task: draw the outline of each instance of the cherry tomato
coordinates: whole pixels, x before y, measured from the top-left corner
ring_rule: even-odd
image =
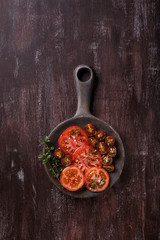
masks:
[[[95,134],[96,129],[94,125],[91,123],[90,123],[85,126],[85,130],[88,136],[94,136]]]
[[[65,167],[69,166],[70,164],[71,166],[71,157],[69,155],[65,155],[61,160],[61,164]]]
[[[101,167],[102,165],[102,158],[100,154],[97,150],[90,146],[86,145],[85,145],[76,150],[72,157],[72,163],[84,172],[88,169],[92,167]]]
[[[108,187],[109,183],[109,175],[104,169],[100,168],[92,167],[94,168],[90,168],[85,174],[85,184],[88,190],[89,190],[93,192],[99,192],[103,191]]]
[[[60,148],[65,154],[69,155],[73,155],[76,149],[84,145],[88,144],[88,137],[84,130],[77,126],[73,126],[68,128],[67,128],[61,135],[58,140],[58,143]]]
[[[103,165],[103,168],[108,172],[113,172],[114,170],[115,169],[113,164],[111,165]]]
[[[70,191],[76,191],[82,187],[84,183],[84,176],[82,172],[75,166],[71,166],[73,165],[70,166],[65,168],[62,172],[60,177],[60,181],[63,187]]]
[[[95,138],[96,137],[90,137],[89,140],[89,145],[90,145],[95,148],[98,142]]]
[[[59,149],[55,149],[54,153],[54,157],[57,159],[61,159],[64,155],[62,151]]]
[[[107,150],[107,145],[103,142],[98,142],[97,144],[97,148],[101,155],[102,154],[107,154],[108,148]]]
[[[116,147],[114,145],[113,147],[109,147],[108,150],[108,155],[111,157],[115,157],[117,153]]]
[[[108,147],[112,147],[113,146],[115,142],[115,138],[111,136],[107,136],[105,139],[105,143],[106,143]]]
[[[111,165],[113,161],[113,158],[108,156],[109,155],[104,155],[102,158],[102,164],[105,165]]]
[[[103,131],[100,130],[95,133],[95,137],[97,141],[103,141],[105,139],[106,135]]]

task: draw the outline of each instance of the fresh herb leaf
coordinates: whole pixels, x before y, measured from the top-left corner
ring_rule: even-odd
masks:
[[[96,149],[94,149],[92,150],[89,151],[94,155],[97,151]]]
[[[72,129],[72,133],[76,136],[79,136],[75,133],[77,132],[81,131],[78,129],[74,129],[76,130]]]
[[[95,189],[97,185],[96,180],[94,178],[93,183],[90,184],[90,187]]]
[[[42,163],[47,165],[48,168],[47,168],[50,173],[51,173],[53,177],[57,178],[59,181],[59,177],[63,169],[63,165],[62,167],[60,160],[56,159],[53,154],[54,147],[53,146],[49,146],[50,141],[47,136],[42,140],[40,141],[44,146],[44,153],[38,156],[38,158],[42,159]]]
[[[76,132],[81,131],[78,129],[73,130]]]
[[[91,160],[93,160],[87,157],[87,159],[86,163],[87,163]]]

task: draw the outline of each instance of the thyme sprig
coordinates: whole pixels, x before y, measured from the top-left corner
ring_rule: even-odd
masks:
[[[54,150],[54,147],[52,146],[50,141],[46,135],[43,140],[40,140],[40,142],[43,146],[44,144],[44,153],[38,156],[39,159],[42,159],[42,163],[47,165],[48,169],[49,173],[50,171],[53,177],[58,179],[59,181],[59,177],[63,169],[61,164],[59,160],[55,158],[53,154]]]

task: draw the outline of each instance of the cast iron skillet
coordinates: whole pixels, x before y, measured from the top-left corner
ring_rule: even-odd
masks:
[[[75,79],[78,98],[78,105],[76,114],[71,118],[61,123],[56,127],[53,130],[48,137],[55,148],[59,147],[58,146],[58,139],[64,130],[71,126],[79,126],[84,129],[84,127],[87,123],[91,123],[95,126],[97,130],[102,130],[108,135],[110,135],[114,137],[116,141],[116,145],[118,154],[115,158],[115,172],[110,174],[110,182],[109,186],[105,191],[98,193],[94,193],[85,189],[80,190],[73,192],[67,190],[61,187],[60,182],[56,179],[54,179],[47,169],[47,165],[44,165],[46,171],[50,179],[56,186],[59,189],[64,193],[70,196],[77,198],[85,198],[94,197],[99,195],[105,192],[114,185],[119,178],[122,172],[124,164],[125,157],[125,153],[123,143],[118,133],[107,123],[97,118],[91,114],[89,109],[90,105],[91,94],[93,86],[94,77],[92,69],[87,65],[79,65],[74,72],[74,77]],[[84,71],[89,73],[90,75],[89,79],[85,82],[80,80],[82,75]]]

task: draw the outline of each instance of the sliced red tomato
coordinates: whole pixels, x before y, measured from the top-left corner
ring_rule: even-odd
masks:
[[[65,155],[61,160],[61,162],[62,166],[66,167],[70,165],[71,165],[71,157],[69,155]]]
[[[76,150],[72,157],[72,163],[84,172],[90,168],[93,167],[99,167],[99,169],[102,165],[102,159],[101,155],[97,150],[92,147],[88,145],[84,145]]]
[[[68,128],[61,134],[61,135],[58,140],[58,144],[60,148],[64,153],[72,156],[76,149],[84,145],[88,144],[88,137],[84,130],[77,126],[72,126]]]
[[[62,171],[60,178],[60,181],[63,187],[70,191],[76,191],[82,187],[84,183],[84,175],[80,170],[80,169],[75,166],[72,165],[67,167]]]
[[[87,189],[93,192],[99,192],[103,191],[108,187],[109,183],[109,175],[104,169],[100,168],[92,167],[94,168],[90,168],[85,174],[85,184],[87,188]]]
[[[90,123],[85,126],[85,130],[88,136],[94,136],[95,134],[96,129],[94,125],[91,123]]]
[[[105,139],[106,135],[103,131],[100,130],[95,133],[95,137],[97,141],[103,141]]]
[[[55,149],[54,153],[54,157],[57,159],[61,159],[64,155],[64,153],[59,149]]]
[[[98,142],[97,144],[97,148],[101,155],[102,154],[107,154],[108,148],[107,150],[107,145],[103,142]]]
[[[105,139],[105,143],[106,143],[108,147],[112,147],[113,146],[115,142],[115,138],[112,136],[107,136]]]
[[[113,164],[111,165],[103,165],[103,167],[106,171],[111,173],[112,172],[116,169],[115,168]]]
[[[113,157],[115,157],[117,153],[117,150],[115,146],[111,147],[109,147],[108,150],[108,156]]]

